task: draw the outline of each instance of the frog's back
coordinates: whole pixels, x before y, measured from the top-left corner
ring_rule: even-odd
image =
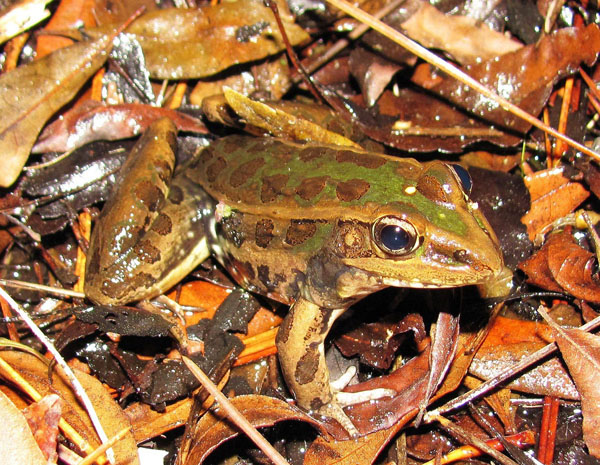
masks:
[[[331,215],[340,215],[340,207],[360,207],[368,218],[370,210],[392,199],[399,201],[408,196],[405,191],[407,187],[416,183],[424,167],[412,159],[397,159],[383,155],[347,148],[296,144],[269,138],[253,138],[242,136],[231,136],[220,139],[204,150],[186,175],[200,185],[215,199],[239,210],[270,215],[295,217],[301,209],[304,217],[322,218]],[[414,197],[409,200],[414,203]]]

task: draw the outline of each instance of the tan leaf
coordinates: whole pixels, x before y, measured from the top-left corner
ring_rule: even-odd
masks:
[[[81,87],[104,63],[112,44],[113,35],[106,35],[94,41],[78,43],[58,50],[41,59],[19,67],[0,76],[0,111],[4,116],[0,124],[0,152],[3,158],[2,163],[3,168],[0,172],[0,186],[8,187],[16,180],[29,156],[32,147],[45,122],[77,93]]]
[[[463,64],[474,63],[480,60],[487,60],[522,48],[521,44],[509,38],[505,34],[490,29],[485,23],[479,22],[474,18],[456,15],[446,15],[433,6],[426,2],[422,2],[420,8],[406,21],[401,24],[411,38],[419,42],[425,47],[442,49],[448,52],[458,61]]]
[[[0,20],[0,44],[15,36],[25,31],[48,17],[50,13],[45,7],[52,0],[23,0],[18,2],[8,2],[3,4],[3,11]],[[5,7],[13,3],[9,9]]]
[[[285,47],[272,12],[259,0],[242,0],[234,2],[222,2],[217,5],[207,5],[194,9],[171,8],[146,13],[128,28],[127,32],[135,35],[143,49],[148,69],[152,77],[158,79],[186,79],[210,76],[233,65],[258,60],[282,51]],[[282,14],[282,20],[289,39],[293,46],[308,40],[309,36],[303,29],[291,22],[289,16]],[[88,31],[95,35],[99,31]]]
[[[0,391],[0,422],[2,426],[3,433],[0,437],[0,454],[3,463],[9,464],[30,465],[45,465],[47,462],[35,440],[26,420],[21,412],[10,400],[5,394]]]

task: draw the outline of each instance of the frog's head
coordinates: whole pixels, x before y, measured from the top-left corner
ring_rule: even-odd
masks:
[[[475,203],[468,199],[472,181],[464,168],[440,162],[423,164],[423,170],[413,176],[389,181],[395,185],[387,191],[401,192],[400,198],[389,198],[389,202],[371,209],[365,205],[365,210],[369,210],[369,221],[341,220],[335,229],[333,246],[336,254],[348,267],[366,278],[362,285],[365,293],[377,286],[391,286],[425,288],[451,287],[481,283],[499,272],[504,266],[497,239],[489,224]],[[343,288],[358,280],[340,281],[341,294],[356,294],[359,289]],[[402,183],[402,189],[398,189],[398,183]]]

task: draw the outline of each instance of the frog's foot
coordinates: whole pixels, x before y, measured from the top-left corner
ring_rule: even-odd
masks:
[[[336,380],[330,383],[331,389],[336,403],[343,407],[356,404],[379,399],[385,397],[392,397],[398,393],[392,389],[379,388],[355,392],[343,392],[343,390],[349,383],[356,373],[356,367],[352,366],[347,369],[345,373]]]
[[[334,419],[353,437],[357,437],[359,434],[358,430],[344,411],[343,407],[386,397],[394,396],[396,391],[389,389],[385,389],[381,388],[351,393],[342,391],[349,383],[356,373],[356,367],[349,367],[344,374],[330,384],[333,397],[332,401],[319,409],[319,413]]]

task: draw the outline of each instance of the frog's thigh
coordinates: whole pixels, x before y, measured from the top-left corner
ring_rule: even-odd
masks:
[[[346,309],[324,309],[301,297],[290,309],[280,328],[277,338],[277,345],[279,357],[284,377],[288,386],[292,391],[300,407],[308,410],[319,411],[334,400],[330,385],[329,372],[326,365],[324,353],[324,341],[335,320]]]

